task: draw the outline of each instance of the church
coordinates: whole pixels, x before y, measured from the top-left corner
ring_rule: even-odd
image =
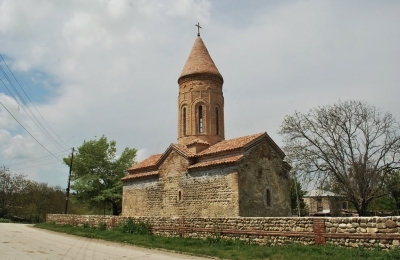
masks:
[[[122,216],[155,216],[170,217],[175,216],[198,217],[248,217],[291,216],[289,164],[284,161],[285,154],[266,132],[225,140],[223,84],[224,80],[213,61],[199,33],[178,80],[179,89],[178,102],[178,136],[177,143],[173,143],[161,154],[155,154],[129,168],[126,176],[122,178],[123,185]]]

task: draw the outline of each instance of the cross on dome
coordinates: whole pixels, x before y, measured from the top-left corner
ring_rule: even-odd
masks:
[[[200,29],[203,28],[199,25],[199,21],[198,24],[195,24],[196,27],[198,27],[198,32],[197,36],[200,36]]]

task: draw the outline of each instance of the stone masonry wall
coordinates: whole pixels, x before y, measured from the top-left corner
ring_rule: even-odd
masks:
[[[251,149],[249,151],[244,162],[241,163],[238,170],[239,174],[240,212],[240,216],[247,217],[256,217],[291,216],[290,193],[290,181],[287,172],[282,170],[282,160],[275,155],[272,148],[265,141],[261,144],[257,145]],[[270,205],[267,205],[266,191],[268,188],[270,197],[269,199]]]
[[[155,217],[130,217],[134,221],[146,222],[150,224],[154,235],[189,237],[195,238],[216,237],[228,239],[239,239],[259,244],[278,245],[290,243],[299,243],[307,245],[328,243],[346,247],[379,247],[385,249],[396,248],[400,246],[400,217],[353,217],[349,218],[303,217],[285,217],[253,218],[249,217],[213,218]],[[75,226],[80,226],[86,223],[92,226],[96,226],[100,223],[104,223],[111,228],[125,222],[129,217],[114,216],[74,215],[50,214],[46,218],[47,222],[54,222],[58,224],[69,224]]]
[[[173,150],[168,156],[159,170],[159,178],[136,180],[133,183],[129,182],[124,182],[123,201],[122,205],[124,216],[164,216],[168,217],[177,216],[201,216],[224,217],[228,215],[235,216],[239,216],[237,174],[232,167],[222,167],[204,170],[199,172],[194,171],[189,173],[186,170],[188,162]]]

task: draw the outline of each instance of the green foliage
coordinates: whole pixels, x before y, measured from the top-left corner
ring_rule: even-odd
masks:
[[[107,227],[106,223],[102,222],[100,222],[98,226],[98,229],[101,230],[106,230],[107,228]]]
[[[307,210],[306,205],[304,202],[303,196],[306,194],[306,191],[302,190],[302,188],[301,184],[296,178],[292,178],[291,181],[291,204],[292,214],[298,214],[298,202],[300,205],[300,216],[304,216],[307,215]],[[299,201],[296,200],[298,199]]]
[[[12,221],[10,219],[0,218],[0,223],[12,223]]]
[[[28,182],[25,175],[14,175],[9,171],[10,170],[3,165],[0,169],[0,217],[4,218],[5,217],[9,218],[19,214],[21,210],[20,204],[23,199],[21,194],[27,186]]]
[[[117,156],[116,152],[116,142],[112,141],[108,142],[106,137],[102,136],[99,140],[95,140],[85,141],[78,149],[77,153],[74,157],[73,162],[71,179],[72,183],[71,187],[75,192],[75,199],[79,202],[88,204],[92,208],[102,209],[111,208],[113,215],[119,215],[122,209],[122,183],[120,179],[126,175],[126,169],[135,164],[136,150],[127,148],[122,152],[121,156]],[[64,162],[70,166],[71,157],[64,158]]]
[[[0,217],[12,219],[15,222],[40,222],[45,220],[46,214],[53,213],[63,213],[65,208],[65,191],[59,186],[50,186],[46,183],[40,183],[26,179],[26,175],[13,175],[5,166],[0,167]],[[71,202],[70,213],[77,213],[75,209],[81,209],[80,205],[75,205]]]
[[[122,233],[135,234],[139,234],[143,235],[146,234],[151,234],[151,227],[148,223],[140,222],[134,222],[131,218],[127,218],[129,219],[120,227],[120,231],[121,229]]]
[[[388,176],[385,181],[385,193],[390,195],[392,199],[392,204],[394,204],[391,208],[392,210],[397,211],[397,216],[400,212],[400,171],[398,170],[397,170],[392,172],[392,174]]]

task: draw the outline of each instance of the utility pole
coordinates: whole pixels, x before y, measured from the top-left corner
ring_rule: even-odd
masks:
[[[72,151],[71,161],[70,163],[69,174],[68,183],[66,191],[66,201],[65,210],[65,214],[67,214],[69,198],[70,190],[70,184],[72,168],[74,152],[74,148],[73,146]]]

